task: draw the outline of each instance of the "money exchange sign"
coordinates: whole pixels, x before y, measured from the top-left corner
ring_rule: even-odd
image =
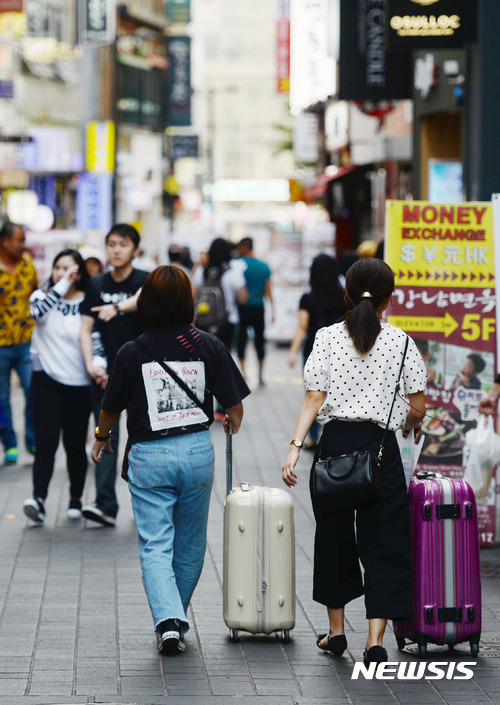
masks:
[[[477,408],[482,396],[491,386],[495,372],[496,320],[493,211],[491,203],[440,204],[420,201],[388,201],[386,213],[386,261],[395,273],[395,292],[388,314],[388,321],[408,332],[415,340],[427,367],[427,387],[425,395],[429,414],[423,424],[425,439],[420,459],[419,469],[435,471],[459,479],[464,476],[464,464],[467,453],[467,432],[476,427],[478,415]],[[495,479],[493,468],[485,480],[482,496],[477,495],[481,540],[484,545],[493,544],[495,536]]]

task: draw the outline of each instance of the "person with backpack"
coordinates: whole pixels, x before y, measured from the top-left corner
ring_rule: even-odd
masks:
[[[193,282],[195,289],[195,326],[204,331],[215,335],[231,350],[235,326],[239,323],[238,304],[244,304],[248,299],[248,293],[242,268],[231,264],[232,245],[223,238],[217,238],[211,243],[208,253],[208,261],[205,267],[196,270],[193,276]]]
[[[303,360],[305,364],[312,350],[316,334],[319,329],[337,323],[345,314],[347,309],[344,290],[339,280],[340,272],[337,262],[330,256],[326,254],[321,254],[313,259],[310,270],[310,291],[305,293],[301,298],[299,304],[299,319],[296,333],[290,347],[289,358],[289,366],[294,367],[300,346],[303,345]],[[320,431],[320,424],[314,419],[309,432],[309,441],[304,446],[304,450],[313,450],[317,447]]]

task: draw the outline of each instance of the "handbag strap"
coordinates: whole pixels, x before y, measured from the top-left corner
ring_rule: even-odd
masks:
[[[139,339],[135,339],[134,342],[145,350],[149,356],[152,356],[154,361],[158,363],[170,376],[186,394],[195,404],[199,408],[204,411],[202,404],[197,397],[187,385],[183,381],[164,361],[157,358],[149,346]]]
[[[378,455],[378,460],[380,465],[384,448],[385,440],[388,429],[397,395],[400,389],[400,381],[403,369],[408,347],[409,341],[409,336],[407,335],[402,359],[397,380],[396,385],[388,418],[382,439]]]
[[[406,336],[405,346],[394,393],[390,410],[378,454],[378,462],[381,463],[386,436],[391,419],[396,397],[400,389],[400,381],[404,365],[409,342],[409,336]],[[319,443],[318,452],[318,457],[320,460],[321,457],[323,434],[322,435]]]

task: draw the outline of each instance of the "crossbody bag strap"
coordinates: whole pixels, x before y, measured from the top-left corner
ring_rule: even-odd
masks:
[[[397,395],[400,389],[400,381],[403,369],[408,347],[409,341],[409,336],[406,336],[406,340],[403,355],[396,384],[388,419],[386,425],[382,439],[378,455],[379,464],[381,461],[384,448],[385,440],[388,429]]]
[[[195,394],[192,391],[183,381],[166,363],[155,356],[150,347],[137,338],[134,342],[145,350],[149,356],[152,356],[154,361],[158,363],[170,376],[186,394],[200,409],[204,411],[202,404]]]

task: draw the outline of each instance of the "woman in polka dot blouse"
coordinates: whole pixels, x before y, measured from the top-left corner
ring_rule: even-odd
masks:
[[[401,376],[402,390],[409,398],[410,408],[398,394],[391,416],[381,468],[384,495],[374,503],[354,510],[350,508],[329,509],[312,501],[316,521],[313,599],[328,608],[329,633],[318,637],[317,646],[340,657],[348,646],[344,632],[344,608],[347,603],[363,594],[369,623],[364,661],[387,661],[387,653],[382,644],[387,619],[408,619],[412,614],[412,594],[409,515],[405,477],[394,431],[402,427],[405,434],[421,423],[425,410],[426,368],[414,341],[410,338]],[[321,458],[356,451],[378,451],[387,422],[407,338],[403,331],[385,322],[381,318],[394,290],[394,274],[382,260],[367,258],[356,262],[346,274],[346,294],[350,307],[343,322],[319,330],[304,370],[307,395],[299,415],[288,455],[282,469],[283,481],[292,489],[297,483],[296,465],[302,443],[314,419],[325,425],[320,446]],[[364,582],[360,568],[360,560],[364,569]]]

